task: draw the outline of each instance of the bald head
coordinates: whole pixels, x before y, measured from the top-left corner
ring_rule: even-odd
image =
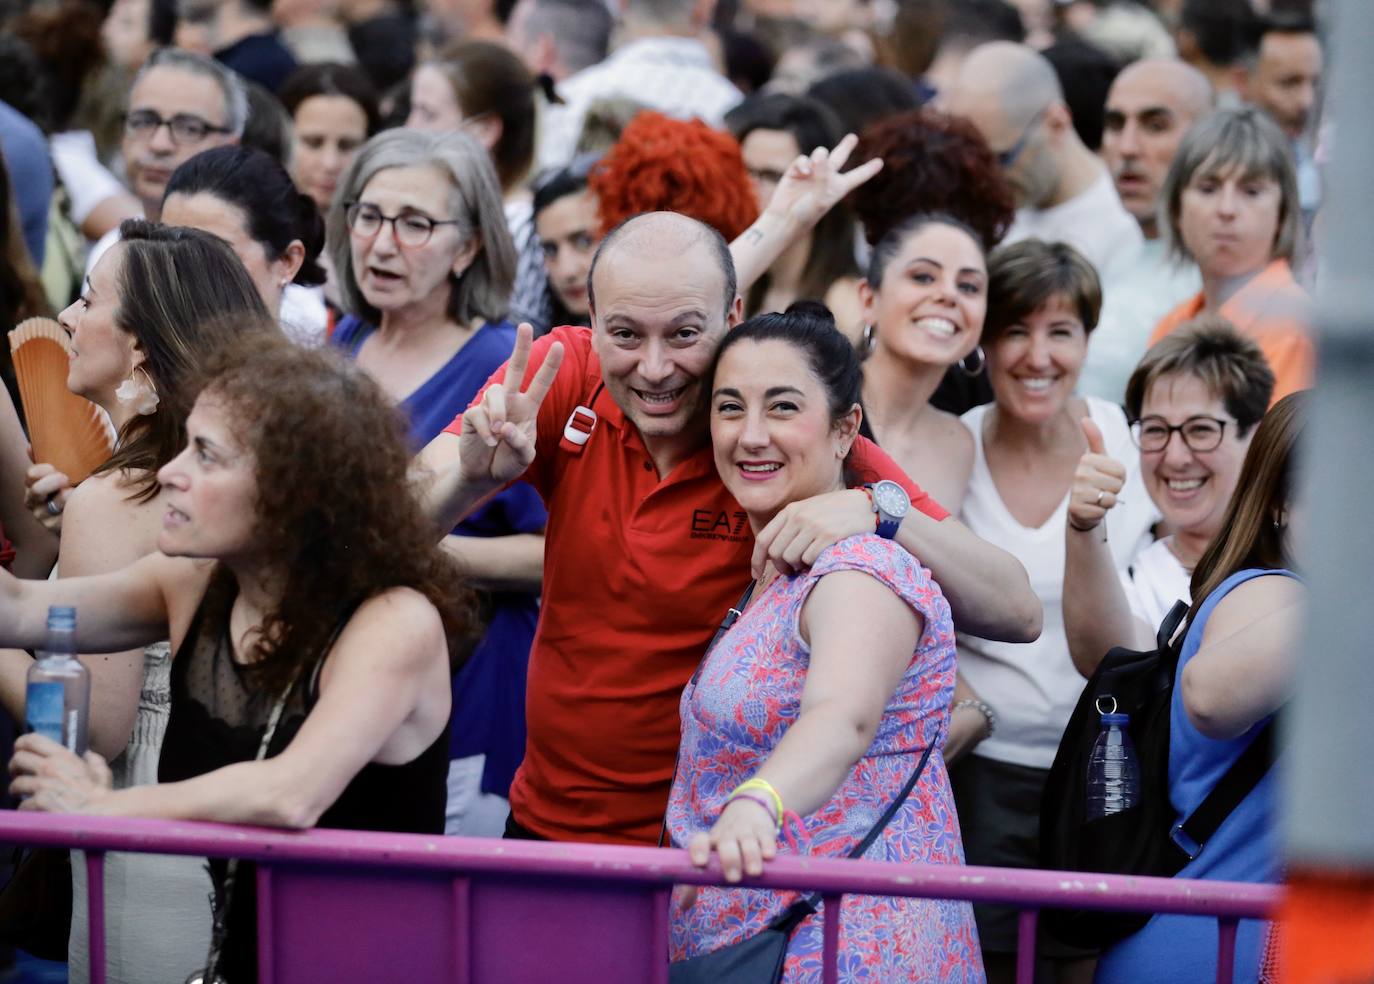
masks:
[[[1102,156],[1110,171],[1123,204],[1137,219],[1146,235],[1152,238],[1157,231],[1156,212],[1160,188],[1184,134],[1199,119],[1212,109],[1215,94],[1205,74],[1177,59],[1148,59],[1131,64],[1118,75],[1109,91],[1105,108]]]
[[[661,211],[641,214],[625,220],[609,232],[599,245],[592,261],[588,277],[589,304],[594,311],[599,269],[603,280],[613,278],[625,262],[648,262],[659,263],[676,260],[690,255],[708,257],[721,274],[722,308],[728,312],[733,303],[737,288],[736,274],[728,245],[720,233],[708,225],[681,213]],[[670,292],[673,284],[665,283],[663,289]]]
[[[1028,46],[1011,42],[999,41],[981,45],[972,51],[962,65],[951,94],[950,109],[954,114],[968,116],[981,126],[980,119],[994,112],[1002,114],[1007,125],[1016,128],[1025,127],[1035,115],[1053,103],[1063,101],[1063,93],[1058,77],[1048,60]]]

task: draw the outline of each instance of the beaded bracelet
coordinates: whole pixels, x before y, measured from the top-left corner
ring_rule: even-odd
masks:
[[[972,707],[981,713],[985,720],[985,730],[984,739],[991,737],[995,732],[997,725],[997,717],[995,711],[986,703],[980,699],[966,698],[956,702],[951,709],[951,713],[965,707]]]

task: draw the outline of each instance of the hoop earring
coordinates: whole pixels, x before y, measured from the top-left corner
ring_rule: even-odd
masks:
[[[971,378],[976,377],[984,371],[986,366],[986,358],[985,353],[980,344],[970,355],[976,355],[977,359],[976,366],[971,367],[968,363],[969,356],[966,356],[957,363],[960,370],[967,376]]]
[[[155,413],[160,400],[150,375],[141,365],[134,368],[129,378],[122,382],[116,390],[115,395],[120,404],[129,406],[135,414],[146,416]],[[137,378],[141,371],[143,379]]]
[[[862,354],[865,356],[871,355],[876,348],[877,338],[877,332],[875,326],[870,323],[864,326],[862,337]]]

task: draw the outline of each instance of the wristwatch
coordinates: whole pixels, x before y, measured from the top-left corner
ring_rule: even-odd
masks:
[[[894,539],[903,519],[910,510],[910,499],[905,490],[897,483],[888,479],[864,486],[870,494],[874,511],[877,515],[876,533],[887,540]]]

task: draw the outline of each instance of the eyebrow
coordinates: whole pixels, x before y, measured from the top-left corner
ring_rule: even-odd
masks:
[[[944,265],[933,258],[921,256],[912,259],[907,265],[909,267],[918,263],[927,263],[943,270]],[[959,275],[968,274],[972,274],[978,276],[985,276],[985,271],[976,268],[968,267],[964,267],[959,270]]]
[[[800,396],[805,396],[804,392],[797,387],[784,385],[767,388],[764,393],[764,399],[770,399],[782,395],[794,394]],[[716,390],[712,397],[723,396],[728,396],[740,399],[744,397],[738,389],[726,387]]]

